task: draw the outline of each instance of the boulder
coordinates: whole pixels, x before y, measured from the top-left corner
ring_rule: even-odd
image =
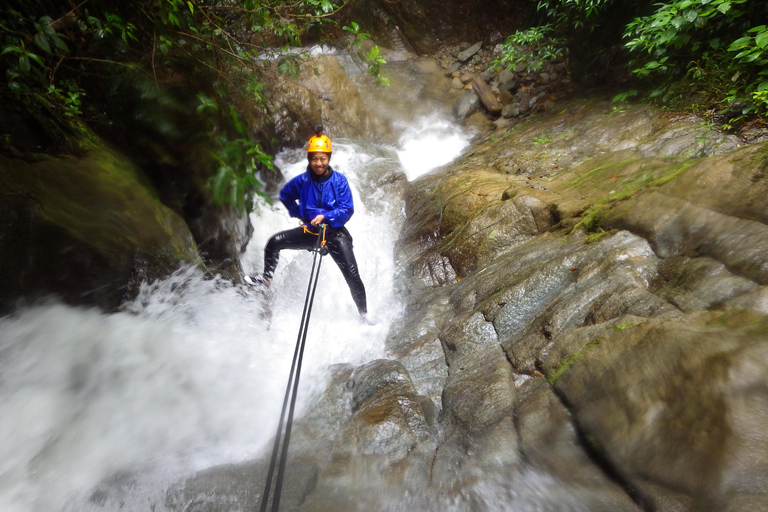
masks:
[[[734,499],[747,499],[759,509],[768,507],[768,450],[760,440],[768,417],[768,400],[764,391],[764,376],[768,370],[768,318],[761,314],[734,312],[691,313],[679,318],[630,321],[622,325],[592,331],[588,339],[576,338],[577,330],[554,349],[544,366],[545,372],[569,403],[581,426],[593,442],[595,447],[623,477],[643,493],[648,501],[658,507],[673,498],[695,510],[725,510]]]
[[[478,111],[480,105],[480,101],[477,95],[473,92],[468,92],[461,95],[457,100],[454,106],[453,111],[454,117],[459,121],[463,121],[472,114]]]
[[[93,305],[108,311],[116,309],[122,301],[135,297],[142,282],[168,276],[182,265],[202,264],[192,234],[182,218],[159,201],[141,173],[128,158],[102,143],[89,143],[87,151],[80,156],[57,157],[43,156],[33,160],[0,156],[0,185],[6,193],[0,205],[4,221],[0,229],[0,257],[4,270],[0,282],[0,312],[7,312],[22,302],[34,301],[52,295],[73,304]]]

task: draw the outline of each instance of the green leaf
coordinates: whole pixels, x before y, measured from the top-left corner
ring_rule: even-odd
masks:
[[[29,52],[25,55],[32,60],[38,64],[43,68],[45,68],[45,64],[43,60],[37,55],[33,53]]]
[[[699,15],[698,11],[694,9],[689,9],[684,15],[685,19],[689,22],[692,23],[697,19]]]
[[[768,31],[764,31],[755,36],[755,45],[759,48],[765,48],[768,44]]]
[[[745,47],[751,44],[753,38],[749,36],[744,37],[740,38],[730,44],[729,51],[736,51]]]
[[[28,75],[31,69],[31,64],[30,66],[29,58],[25,55],[21,55],[19,59],[19,65],[20,69],[24,75]]]
[[[760,57],[760,54],[758,53],[753,53],[743,58],[743,62],[749,63],[754,61]]]
[[[61,38],[57,35],[56,35],[52,37],[52,40],[57,48],[65,53],[69,53],[69,50],[67,46]]]
[[[725,2],[721,4],[716,8],[721,12],[721,13],[726,14],[731,10],[731,6],[730,2]]]
[[[0,54],[1,55],[3,55],[10,52],[19,53],[25,53],[26,51],[25,49],[15,46],[10,45],[5,47],[4,48]]]
[[[36,45],[41,49],[47,53],[51,53],[50,45],[46,37],[42,32],[37,32],[33,38]]]

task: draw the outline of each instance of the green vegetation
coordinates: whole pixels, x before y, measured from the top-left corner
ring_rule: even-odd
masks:
[[[575,353],[565,358],[559,366],[551,372],[546,375],[546,377],[550,384],[554,386],[561,377],[570,370],[570,368],[580,360],[592,349],[599,345],[603,340],[597,339],[587,343],[579,350]]]
[[[768,4],[762,0],[667,0],[662,2],[603,0],[538,0],[534,1],[544,23],[517,34],[529,34],[529,41],[544,48],[549,44],[541,38],[532,38],[533,34],[545,33],[558,42],[566,40],[585,49],[585,41],[599,42],[604,48],[621,43],[627,53],[626,60],[643,93],[634,88],[618,94],[615,101],[624,101],[635,95],[673,108],[715,114],[727,130],[748,119],[768,114]],[[614,29],[618,25],[622,28],[621,34]]]
[[[516,68],[518,64],[523,64],[525,71],[530,72],[539,70],[547,60],[555,60],[567,52],[566,43],[566,38],[551,37],[552,25],[536,26],[523,31],[517,31],[506,39],[502,45],[499,58],[492,62],[492,67],[496,69],[504,68],[509,69]]]
[[[615,180],[614,188],[608,191],[606,196],[599,198],[581,214],[579,222],[569,231],[581,228],[590,233],[584,243],[591,243],[596,242],[608,234],[601,226],[602,220],[605,214],[615,203],[626,200],[647,189],[661,186],[673,180],[684,172],[697,161],[689,158],[681,161],[676,159],[646,160],[633,158],[619,161],[609,161],[605,163],[588,163],[587,166],[595,165],[569,182],[567,186],[575,188],[594,188],[597,183],[610,183]]]
[[[391,81],[382,74],[381,67],[387,62],[380,54],[380,49],[374,45],[366,52],[358,51],[358,55],[368,66],[368,73],[375,78],[378,85],[383,86],[389,86]],[[360,50],[363,41],[370,38],[370,34],[360,31],[359,25],[352,21],[349,26],[343,27],[343,30],[349,32],[353,38],[350,46]]]
[[[0,63],[5,71],[0,91],[5,104],[13,102],[32,112],[43,112],[67,126],[85,122],[102,135],[116,141],[143,134],[132,149],[145,151],[144,161],[174,161],[183,168],[178,149],[196,144],[205,148],[206,155],[182,153],[198,167],[201,155],[209,164],[209,190],[214,200],[251,208],[262,187],[256,172],[272,168],[271,158],[258,143],[256,123],[269,122],[265,84],[280,74],[295,77],[303,55],[288,50],[341,33],[333,18],[346,6],[348,0],[219,0],[211,2],[199,0],[149,0],[138,4],[113,0],[89,0],[67,4],[50,0],[10,0],[0,10]],[[366,55],[372,75],[382,84],[381,66],[385,63],[375,46]],[[357,40],[365,36],[353,22],[351,30]],[[11,146],[15,142],[4,133],[2,140]]]

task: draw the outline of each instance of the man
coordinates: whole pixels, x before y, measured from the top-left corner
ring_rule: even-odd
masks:
[[[291,215],[302,220],[302,226],[277,233],[270,238],[265,248],[264,269],[262,276],[245,276],[244,281],[251,285],[269,286],[279,259],[279,252],[283,249],[313,249],[317,243],[317,237],[321,235],[321,225],[326,224],[326,242],[329,253],[341,271],[348,285],[361,318],[366,319],[367,307],[365,288],[361,279],[353,251],[352,237],[344,226],[354,212],[353,199],[346,177],[332,169],[330,162],[332,148],[330,138],[321,134],[322,126],[318,125],[308,144],[308,166],[306,172],[290,180],[281,190],[279,196]]]

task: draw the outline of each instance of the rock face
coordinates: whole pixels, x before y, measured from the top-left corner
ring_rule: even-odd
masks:
[[[299,443],[294,454],[297,468],[314,468],[292,510],[392,510],[711,511],[768,509],[768,453],[764,439],[768,395],[765,384],[768,373],[768,231],[765,212],[767,144],[740,147],[737,139],[707,129],[694,118],[668,119],[650,109],[635,107],[617,111],[605,103],[573,102],[557,115],[544,116],[489,134],[452,165],[412,182],[406,193],[407,222],[396,247],[399,288],[406,300],[405,315],[394,327],[386,344],[392,359],[369,362],[331,381],[325,401],[345,405],[332,408],[337,428],[322,434],[315,428],[299,428],[315,444]]]
[[[117,153],[103,147],[93,146],[80,157],[39,157],[34,161],[0,156],[0,184],[5,192],[0,205],[3,221],[0,227],[0,259],[4,270],[0,279],[0,311],[12,310],[18,301],[31,300],[53,293],[72,303],[94,305],[109,310],[116,308],[124,298],[136,292],[141,282],[168,275],[184,263],[197,264],[201,262],[192,235],[181,217],[159,202],[142,180],[140,172]]]

